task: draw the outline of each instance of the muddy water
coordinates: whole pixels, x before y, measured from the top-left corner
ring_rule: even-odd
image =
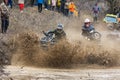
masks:
[[[20,67],[9,66],[9,68],[8,66],[5,70],[5,73],[9,73],[8,74],[6,77],[5,75],[1,76],[1,79],[0,80],[120,80],[120,69],[82,69],[84,70],[79,69],[75,70],[77,69],[73,70],[72,68],[72,70],[60,69],[38,69],[34,68]]]

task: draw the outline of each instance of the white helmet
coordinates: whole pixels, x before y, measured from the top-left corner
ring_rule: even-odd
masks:
[[[84,22],[87,23],[91,22],[90,19],[87,18],[87,20],[86,18]]]
[[[62,24],[58,24],[57,29],[63,29],[64,26]]]

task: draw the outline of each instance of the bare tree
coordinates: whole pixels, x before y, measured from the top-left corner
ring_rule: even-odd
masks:
[[[107,0],[109,7],[110,7],[109,12],[113,14],[117,14],[120,10],[120,0]]]

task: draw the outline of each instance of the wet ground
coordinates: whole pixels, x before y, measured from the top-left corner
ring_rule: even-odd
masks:
[[[74,69],[76,70],[70,69],[72,70],[66,69],[41,69],[22,67],[12,67],[14,66],[10,67],[11,66],[7,67],[8,68],[4,69],[6,71],[4,72],[8,74],[5,75],[2,75],[0,79],[1,80],[120,80],[120,69]]]

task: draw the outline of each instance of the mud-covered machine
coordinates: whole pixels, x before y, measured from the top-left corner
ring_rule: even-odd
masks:
[[[107,28],[110,30],[120,30],[120,20],[117,16],[117,15],[110,14],[106,14],[106,15],[103,21],[106,23],[107,23]]]

